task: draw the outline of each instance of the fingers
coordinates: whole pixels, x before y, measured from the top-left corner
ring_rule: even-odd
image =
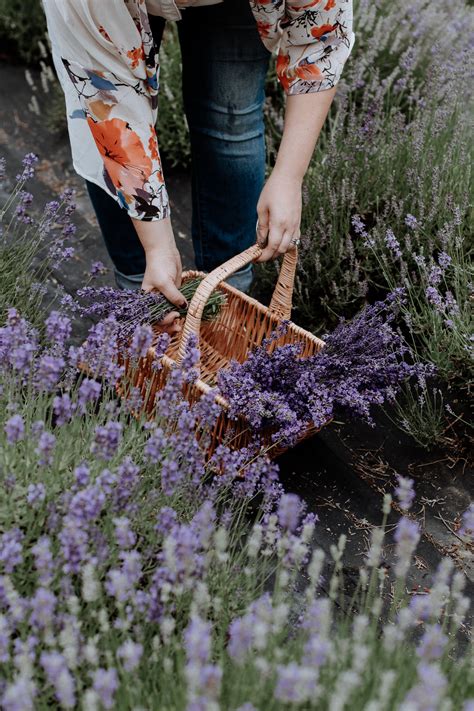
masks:
[[[278,256],[278,249],[283,237],[283,227],[278,224],[270,224],[269,235],[267,244],[262,253],[258,261],[262,262],[272,260]]]
[[[293,247],[295,240],[299,238],[300,233],[299,229],[287,229],[282,225],[270,225],[268,242],[257,262],[263,262],[268,261],[276,258],[284,254]]]
[[[257,231],[256,229],[257,237],[257,243],[261,248],[265,247],[268,239],[269,231],[269,213],[267,208],[257,208],[258,214]]]
[[[166,332],[171,335],[180,332],[182,329],[179,319],[180,319],[180,315],[177,311],[173,311],[166,315],[159,323],[155,324],[155,327],[161,332]]]
[[[174,305],[181,309],[186,308],[187,304],[186,300],[182,293],[179,290],[174,282],[170,278],[170,280],[162,284],[156,286],[159,290],[165,297],[169,301]]]

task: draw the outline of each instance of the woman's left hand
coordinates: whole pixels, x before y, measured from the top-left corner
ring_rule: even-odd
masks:
[[[262,256],[256,261],[263,262],[274,259],[291,248],[300,237],[300,229],[302,205],[302,181],[298,178],[286,176],[275,168],[272,172],[263,189],[257,205],[258,222],[257,231],[257,242],[263,249]]]

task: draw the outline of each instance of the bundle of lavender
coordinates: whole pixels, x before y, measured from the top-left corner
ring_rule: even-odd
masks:
[[[187,308],[181,309],[172,304],[160,292],[151,292],[124,290],[119,290],[112,287],[95,287],[87,286],[77,291],[77,297],[81,300],[80,314],[85,317],[93,317],[103,319],[113,317],[118,324],[120,340],[127,342],[131,339],[137,326],[145,324],[158,324],[165,316],[173,311],[177,312],[182,316],[186,315]],[[225,294],[216,289],[211,295],[206,304],[203,315],[203,320],[211,320],[216,318],[225,303]],[[189,303],[203,278],[194,278],[186,281],[180,286],[180,291]]]
[[[409,349],[392,325],[397,307],[404,295],[403,290],[396,290],[383,301],[366,307],[350,322],[342,321],[334,332],[324,337],[326,345],[320,352],[309,358],[301,359],[301,344],[289,344],[277,347],[270,353],[268,346],[282,336],[286,328],[285,324],[251,353],[244,363],[231,362],[229,369],[220,371],[218,379],[218,388],[230,405],[229,415],[234,418],[246,417],[256,434],[270,427],[273,431],[273,441],[288,446],[294,445],[298,437],[310,423],[320,428],[332,418],[336,405],[342,406],[372,424],[370,409],[372,405],[393,401],[402,382],[413,376],[423,378],[432,373],[432,366],[408,363],[405,359],[409,354]]]

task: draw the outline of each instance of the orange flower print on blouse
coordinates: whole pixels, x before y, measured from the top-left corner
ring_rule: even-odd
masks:
[[[311,29],[311,35],[317,39],[321,39],[324,36],[332,32],[336,29],[336,25],[325,24],[325,25],[315,27]]]
[[[102,25],[99,25],[98,29],[101,35],[109,42],[111,42],[111,39],[109,35],[105,29]]]
[[[156,133],[155,127],[151,124],[149,125],[150,131],[150,136],[148,140],[148,150],[150,155],[153,160],[159,160],[160,158],[158,150],[157,138]]]
[[[127,51],[127,56],[131,61],[131,68],[136,69],[141,61],[145,60],[145,55],[144,50],[142,44],[138,47],[134,48],[131,50]]]
[[[287,92],[289,88],[291,79],[289,68],[289,56],[284,54],[280,53],[277,58],[276,65],[276,72],[279,80],[285,92]]]
[[[259,20],[257,23],[257,28],[261,37],[268,37],[271,29],[272,29],[272,27],[271,23],[263,21],[264,20]]]
[[[134,195],[138,189],[143,189],[144,184],[148,179],[152,171],[152,160],[147,154],[139,137],[129,126],[126,121],[116,118],[95,122],[89,116],[87,120],[93,137],[103,160],[105,168],[110,179],[116,189],[129,196]]]
[[[320,69],[317,65],[313,63],[308,62],[306,63],[302,63],[297,66],[294,72],[295,76],[304,81],[322,80],[322,74]]]

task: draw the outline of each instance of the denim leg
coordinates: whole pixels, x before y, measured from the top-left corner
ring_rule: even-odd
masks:
[[[138,289],[140,287],[145,269],[145,254],[133,224],[127,212],[110,196],[100,187],[90,181],[86,181],[87,188],[107,250],[114,266],[115,278],[119,288]]]
[[[265,172],[265,142],[263,112],[265,81],[270,56],[261,41],[248,4],[242,0],[227,0],[221,5],[188,9],[183,12],[183,19],[178,25],[183,61],[183,91],[185,111],[190,129],[192,156],[192,196],[193,202],[192,235],[197,268],[210,271],[255,242],[256,206],[264,182]],[[246,288],[250,285],[253,270],[249,267],[234,280],[235,285]]]

